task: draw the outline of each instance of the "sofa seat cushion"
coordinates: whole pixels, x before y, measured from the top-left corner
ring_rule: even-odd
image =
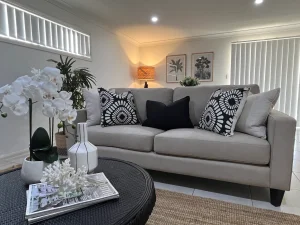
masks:
[[[268,141],[242,133],[237,132],[231,137],[222,136],[205,130],[193,129],[176,129],[174,130],[170,130],[155,136],[154,143],[154,151],[159,154],[204,159],[234,162],[259,165],[267,165],[270,160],[270,146]]]
[[[92,126],[88,127],[88,138],[91,143],[97,146],[101,146],[114,147],[133,150],[147,152],[153,151],[154,136],[163,132],[165,132],[161,130],[157,129],[148,127],[144,127],[140,125],[125,125],[106,127],[101,127],[101,125]]]

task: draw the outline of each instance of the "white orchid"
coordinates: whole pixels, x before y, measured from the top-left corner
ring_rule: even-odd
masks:
[[[70,111],[68,116],[67,119],[68,123],[72,124],[75,120],[77,116],[77,111],[74,109]]]
[[[28,99],[31,99],[35,101],[42,99],[43,101],[43,107],[42,112],[46,117],[52,118],[58,115],[59,119],[63,121],[73,122],[76,119],[77,113],[72,107],[73,101],[69,99],[71,98],[72,94],[65,91],[60,92],[63,82],[63,77],[60,73],[60,70],[56,68],[47,67],[42,70],[40,70],[33,68],[32,70],[33,76],[24,75],[18,78],[10,85],[6,85],[0,88],[0,94],[3,94],[3,98],[0,102],[3,106],[8,107],[14,114],[19,116],[27,114],[29,109]]]
[[[8,85],[8,84],[0,88],[0,94],[2,94],[6,95],[10,93],[11,93],[11,85]]]

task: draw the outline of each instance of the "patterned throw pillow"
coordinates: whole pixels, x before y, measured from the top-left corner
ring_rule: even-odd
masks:
[[[102,112],[101,117],[101,127],[105,127],[117,125],[132,125],[139,124],[133,94],[130,92],[125,92],[119,95],[108,91],[102,88],[98,88],[98,92],[99,90],[101,108]]]
[[[249,88],[237,88],[239,89],[234,89],[223,92],[221,89],[216,90],[211,96],[209,101],[200,119],[199,126],[202,129],[208,130],[226,136],[232,136],[238,119],[241,114],[247,98],[249,92]]]

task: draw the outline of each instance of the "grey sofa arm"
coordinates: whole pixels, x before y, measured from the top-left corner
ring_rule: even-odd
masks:
[[[294,147],[296,126],[296,120],[293,118],[285,114],[275,110],[272,110],[268,118],[267,131],[268,140],[271,146],[270,172],[270,188],[281,190],[290,190],[291,176],[292,172]]]

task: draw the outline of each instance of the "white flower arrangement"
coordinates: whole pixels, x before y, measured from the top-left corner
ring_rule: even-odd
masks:
[[[46,182],[51,185],[59,188],[59,192],[62,193],[66,193],[76,191],[88,185],[87,176],[87,168],[83,166],[82,167],[82,168],[77,170],[77,173],[75,170],[70,164],[70,159],[66,159],[65,161],[61,163],[61,164],[57,161],[52,164],[51,164],[44,169],[43,174],[41,181],[42,182]]]
[[[18,78],[10,85],[8,84],[0,88],[0,96],[2,93],[3,97],[0,101],[0,110],[2,117],[6,117],[8,115],[2,111],[2,107],[4,106],[10,109],[15,115],[20,116],[27,114],[29,110],[29,105],[32,101],[39,101],[41,98],[43,101],[43,109],[42,111],[45,116],[52,118],[58,116],[61,121],[67,121],[71,123],[76,119],[77,115],[76,110],[72,108],[73,101],[70,98],[72,94],[65,91],[60,91],[62,87],[63,81],[63,75],[60,74],[60,69],[50,67],[46,67],[42,70],[32,69],[32,76],[26,75]]]

